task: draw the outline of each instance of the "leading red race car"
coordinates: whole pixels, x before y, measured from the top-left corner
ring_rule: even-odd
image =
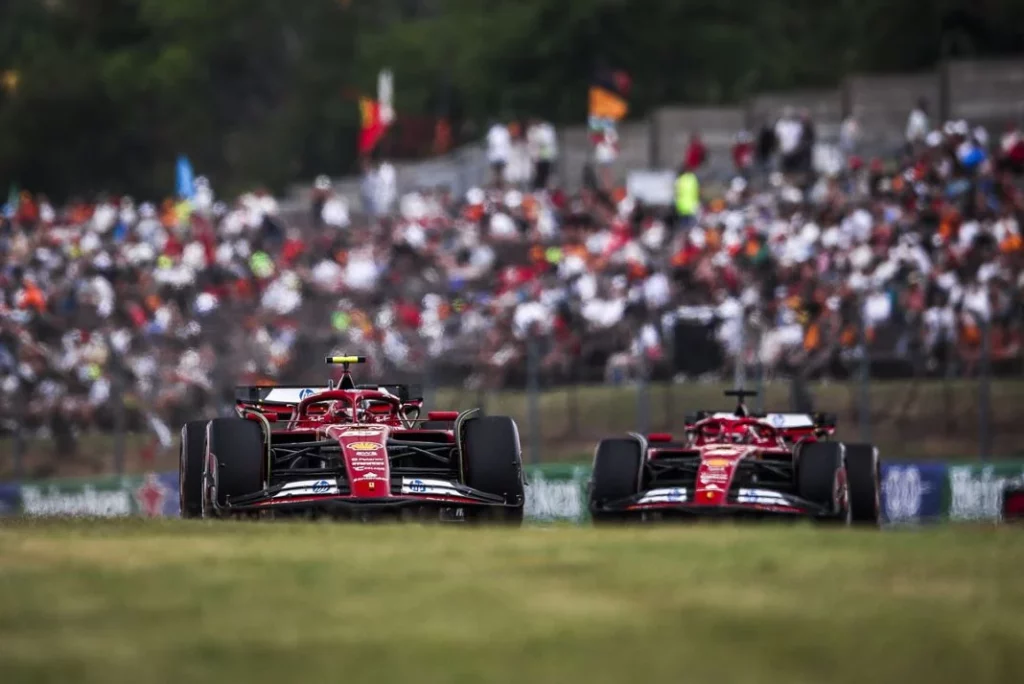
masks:
[[[359,518],[392,511],[399,518],[431,518],[455,521],[491,520],[521,524],[525,497],[518,427],[510,417],[480,416],[478,411],[433,411],[421,420],[422,399],[410,397],[407,385],[354,385],[349,364],[365,362],[363,356],[328,356],[327,363],[344,367],[339,384],[317,389],[292,386],[240,387],[236,396],[236,416],[188,422],[181,430],[180,503],[183,518],[226,517],[240,514],[274,517],[290,514]]]
[[[642,521],[684,517],[802,517],[878,526],[880,518],[879,493],[880,467],[877,449],[870,444],[846,444],[832,440],[836,418],[822,414],[750,414],[742,400],[756,393],[736,389],[725,394],[739,398],[735,412],[701,412],[686,421],[685,436],[676,442],[670,434],[638,435],[606,439],[597,446],[589,490],[589,508],[595,523],[630,520]]]

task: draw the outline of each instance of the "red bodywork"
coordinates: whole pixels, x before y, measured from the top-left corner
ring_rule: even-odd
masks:
[[[717,413],[687,425],[685,437],[677,442],[671,434],[660,433],[641,438],[644,445],[639,494],[614,506],[613,510],[639,513],[676,511],[693,515],[723,513],[752,513],[806,515],[821,515],[826,513],[792,493],[798,445],[829,437],[834,431],[834,425],[824,425],[812,416],[800,414],[774,414],[762,417]]]
[[[300,390],[308,395],[295,402],[238,399],[235,406],[239,416],[262,424],[271,449],[264,460],[264,490],[228,503],[235,509],[275,508],[321,503],[404,506],[417,501],[455,506],[503,504],[489,495],[462,487],[455,428],[461,414],[454,411],[431,411],[426,419],[436,424],[427,430],[418,417],[423,401],[403,399],[383,389],[354,389]],[[434,470],[394,466],[395,454],[406,453],[413,459],[416,451],[435,457]],[[325,463],[321,472],[288,464],[289,454]],[[440,430],[436,423],[446,424]]]

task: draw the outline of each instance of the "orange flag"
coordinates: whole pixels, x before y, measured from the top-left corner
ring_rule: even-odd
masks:
[[[380,107],[378,102],[366,97],[361,97],[359,101],[362,121],[359,139],[359,153],[366,156],[374,149],[383,136],[385,128],[381,115]]]

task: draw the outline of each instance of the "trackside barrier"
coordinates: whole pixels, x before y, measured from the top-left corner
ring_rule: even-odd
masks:
[[[904,462],[883,464],[881,499],[883,522],[892,525],[953,521],[997,521],[1001,514],[1003,492],[1006,485],[1024,485],[1024,461],[957,464]],[[0,515],[55,516],[77,515],[107,517],[127,516],[178,517],[178,474],[174,472],[118,477],[114,476],[15,483],[0,483]],[[527,481],[526,519],[535,522],[587,522],[586,487],[590,474],[590,464],[545,464],[526,467]]]
[[[168,473],[148,473],[144,475],[95,477],[91,478],[59,479],[0,486],[0,514],[22,514],[28,516],[75,516],[117,517],[134,515],[148,517],[179,516],[178,473]]]

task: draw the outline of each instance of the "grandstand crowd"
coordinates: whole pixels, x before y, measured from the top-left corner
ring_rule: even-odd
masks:
[[[985,328],[994,361],[1020,357],[1024,247],[1020,225],[1024,199],[1016,181],[1024,168],[1024,138],[1016,127],[992,134],[961,121],[934,123],[917,110],[908,121],[906,148],[886,159],[860,159],[855,144],[844,145],[845,165],[838,173],[823,174],[787,160],[778,148],[796,151],[801,133],[785,116],[775,130],[737,137],[736,178],[720,193],[705,192],[695,222],[679,221],[671,209],[649,207],[598,178],[571,195],[549,177],[554,150],[543,149],[540,182],[527,171],[506,179],[497,146],[514,145],[497,131],[488,135],[494,174],[461,197],[439,188],[398,194],[391,166],[379,163],[369,174],[364,207],[349,206],[322,178],[315,187],[311,214],[284,214],[273,197],[261,191],[223,202],[201,177],[190,200],[156,205],[126,197],[102,197],[55,207],[44,195],[22,192],[7,204],[0,234],[0,427],[61,435],[113,426],[115,401],[125,401],[131,421],[150,425],[166,443],[170,427],[203,410],[221,410],[237,383],[319,381],[326,372],[317,361],[329,350],[356,350],[374,359],[373,375],[436,369],[434,380],[456,379],[485,388],[501,388],[523,370],[530,341],[545,381],[616,381],[643,373],[673,374],[675,321],[697,316],[712,322],[728,363],[758,363],[769,373],[843,373],[863,339],[875,355],[905,359],[921,372],[975,373]],[[681,165],[699,173],[703,157],[690,151]]]

